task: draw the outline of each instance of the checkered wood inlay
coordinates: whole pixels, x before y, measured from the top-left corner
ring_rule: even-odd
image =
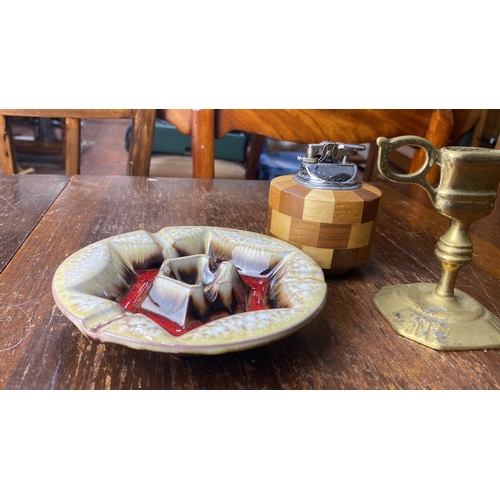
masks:
[[[324,270],[334,273],[345,272],[367,261],[370,255],[381,194],[380,190],[365,183],[359,190],[323,190],[312,188],[296,183],[293,179],[294,175],[287,175],[272,179],[270,187],[267,226],[267,234],[291,243],[315,259]]]

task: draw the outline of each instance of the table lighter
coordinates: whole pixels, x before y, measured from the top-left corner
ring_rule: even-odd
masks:
[[[376,220],[378,213],[381,191],[375,187],[359,181],[357,177],[357,165],[350,161],[350,157],[364,150],[366,146],[324,141],[319,144],[308,144],[306,156],[297,158],[302,161],[300,171],[295,175],[286,175],[274,178],[271,182],[268,204],[267,234],[291,243],[316,260],[326,274],[342,274],[364,263],[369,259],[374,237]]]

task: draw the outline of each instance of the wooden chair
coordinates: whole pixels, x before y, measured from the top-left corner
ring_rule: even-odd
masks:
[[[475,128],[471,143],[471,146],[480,147],[492,147],[495,143],[495,149],[498,149],[496,145],[500,134],[500,109],[487,109],[481,110],[481,114]]]
[[[14,143],[9,118],[15,116],[20,117],[61,118],[63,131],[62,156],[64,160],[66,175],[80,175],[80,157],[81,119],[132,119],[132,130],[127,169],[127,175],[142,176],[147,176],[149,172],[156,114],[156,110],[128,109],[110,109],[98,110],[78,109],[74,110],[64,109],[20,110],[8,110],[0,109],[0,165],[2,174],[12,174],[20,172],[16,159]]]
[[[472,128],[479,118],[481,110],[328,110],[260,109],[256,110],[244,109],[203,109],[199,110],[159,110],[160,115],[178,128],[180,132],[192,135],[193,177],[214,178],[214,138],[221,138],[228,132],[237,130],[252,134],[251,148],[246,163],[246,179],[256,179],[258,162],[263,142],[265,137],[306,144],[328,140],[352,143],[372,143],[381,135],[389,138],[404,135],[418,135],[426,138],[438,148],[445,146],[451,140],[456,139]],[[370,180],[374,170],[376,149],[371,147],[364,175],[364,180]],[[412,161],[410,172],[417,170],[423,163],[423,151],[417,150]],[[439,170],[433,169],[429,174],[429,182],[435,182]]]

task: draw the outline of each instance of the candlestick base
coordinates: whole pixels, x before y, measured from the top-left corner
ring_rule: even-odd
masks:
[[[374,304],[385,318],[400,335],[437,350],[500,349],[500,319],[494,315],[478,302],[467,294],[455,288],[455,297],[442,297],[435,294],[436,285],[431,283],[416,283],[383,287],[374,299]]]

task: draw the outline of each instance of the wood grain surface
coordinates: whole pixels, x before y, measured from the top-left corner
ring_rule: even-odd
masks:
[[[378,109],[368,110],[352,109],[326,110],[276,109],[239,110],[231,109],[221,109],[216,111],[216,136],[220,138],[226,133],[232,130],[242,130],[275,138],[302,143],[318,142],[317,136],[322,136],[324,140],[333,140],[342,142],[361,143],[372,141],[378,136],[394,137],[400,135],[414,134],[424,136],[431,122],[431,118],[435,110],[418,109],[414,110],[392,109],[386,110]],[[453,110],[451,129],[451,139],[456,138],[471,128],[480,117],[481,110]]]
[[[90,341],[58,310],[51,293],[51,280],[58,265],[68,256],[84,246],[110,236],[140,229],[155,232],[165,226],[198,225],[230,227],[265,233],[269,185],[268,181],[247,181],[196,179],[153,179],[128,177],[76,176],[42,218],[0,276],[0,388],[5,389],[451,389],[500,389],[500,351],[438,352],[404,338],[394,332],[375,308],[371,300],[383,285],[438,280],[439,264],[433,253],[437,240],[447,228],[447,220],[435,213],[425,194],[407,186],[375,183],[383,192],[371,260],[345,275],[327,278],[328,294],[326,306],[312,322],[283,340],[252,350],[214,356],[179,356],[134,350],[116,344],[97,344]],[[495,314],[500,316],[500,208],[497,203],[494,214],[472,226],[474,261],[460,271],[457,286],[478,300]],[[62,181],[58,178],[50,181],[57,185]]]
[[[0,175],[0,273],[4,268],[69,181],[68,177],[47,175],[43,176],[18,175],[14,176],[6,175]]]

